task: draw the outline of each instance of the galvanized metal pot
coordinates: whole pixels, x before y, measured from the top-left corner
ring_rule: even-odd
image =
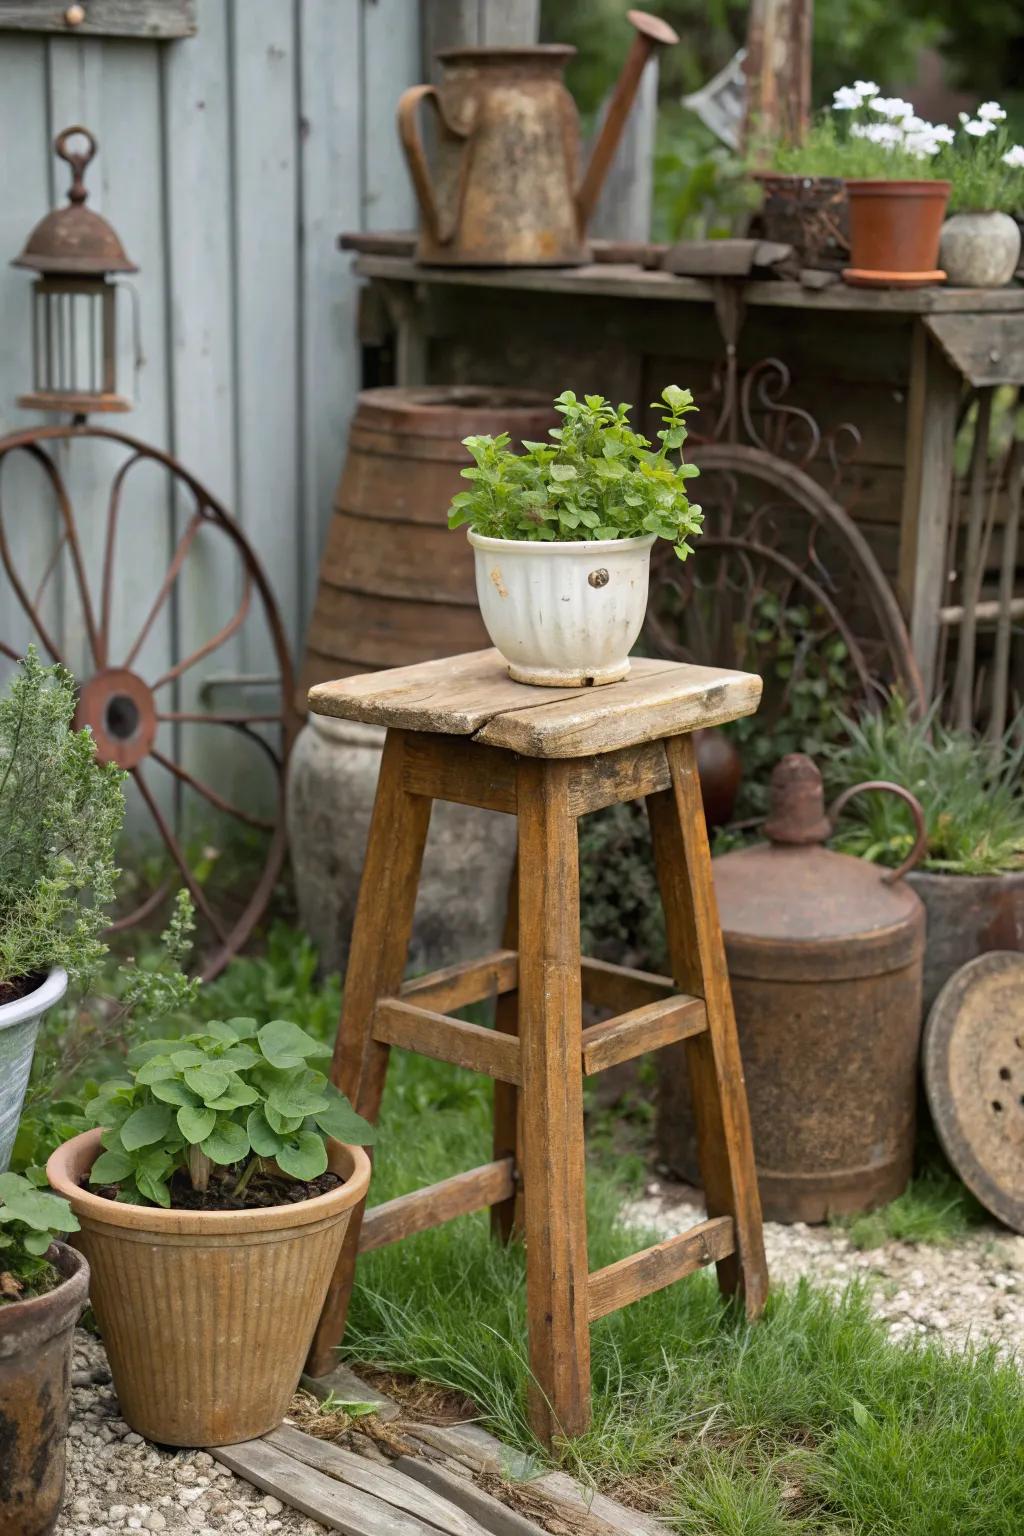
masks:
[[[7,1171],[31,1069],[37,1036],[42,1017],[65,995],[68,980],[66,972],[60,968],[54,968],[40,985],[22,997],[0,1007],[0,1172]]]
[[[1024,871],[987,876],[963,876],[916,869],[907,879],[923,903],[927,918],[922,1008],[926,1019],[943,986],[964,964],[982,954],[997,951],[1024,951]]]
[[[84,1256],[62,1243],[56,1243],[48,1254],[64,1281],[46,1295],[0,1306],[0,1536],[47,1536],[55,1527],[63,1499],[65,1476],[65,1444],[69,1406],[73,1330],[86,1304],[90,1270]]]
[[[902,1193],[913,1166],[925,911],[903,876],[820,846],[833,827],[825,814],[821,777],[810,758],[796,754],[782,760],[772,778],[772,811],[764,829],[770,841],[720,857],[713,865],[749,1101],[758,1178],[765,1218],[785,1222],[821,1222],[834,1215],[875,1208]],[[677,1174],[698,1183],[696,1144],[684,1045],[664,1051],[657,1140],[661,1157]],[[886,787],[912,803],[920,830],[913,858],[924,851],[923,818],[915,800],[898,786],[871,783],[849,792],[833,808],[836,815],[850,793]]]

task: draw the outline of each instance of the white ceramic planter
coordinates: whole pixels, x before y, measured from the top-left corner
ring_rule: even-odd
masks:
[[[563,687],[612,683],[629,673],[629,652],[641,631],[647,606],[650,554],[655,535],[622,540],[599,540],[561,543],[495,539],[468,532],[474,550],[478,599],[484,623],[495,646],[501,651],[513,679],[526,683]]]
[[[43,1017],[65,994],[68,980],[66,972],[60,968],[54,968],[42,984],[26,995],[0,1007],[0,1172],[7,1171],[30,1073],[39,1026]]]
[[[947,219],[942,228],[939,261],[950,285],[974,287],[999,287],[1008,284],[1013,277],[1021,253],[1021,231],[1014,219],[1004,212],[960,212]]]

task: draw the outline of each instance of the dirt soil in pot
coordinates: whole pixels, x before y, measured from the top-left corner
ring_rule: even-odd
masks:
[[[214,1180],[206,1191],[194,1189],[185,1174],[178,1172],[170,1182],[171,1209],[199,1211],[236,1211],[274,1207],[299,1203],[326,1194],[344,1182],[338,1174],[328,1171],[311,1181],[298,1181],[273,1172],[257,1175],[239,1195],[233,1193],[240,1173],[235,1171],[222,1178]],[[91,1192],[115,1201],[120,1193],[118,1184],[91,1188]]]

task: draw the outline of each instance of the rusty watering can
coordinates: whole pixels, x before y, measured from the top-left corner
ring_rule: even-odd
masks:
[[[678,42],[677,34],[661,19],[635,9],[627,14],[636,34],[581,181],[579,174],[580,130],[577,109],[563,82],[564,67],[576,50],[564,45],[455,48],[437,53],[443,72],[440,86],[422,85],[405,90],[398,105],[398,128],[422,215],[417,260],[435,265],[540,266],[578,265],[591,259],[584,235],[637,91],[644,68],[655,47]],[[438,116],[433,175],[419,130],[418,107],[426,99]]]

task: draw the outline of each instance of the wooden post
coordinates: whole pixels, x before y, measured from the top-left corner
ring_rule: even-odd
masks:
[[[538,39],[540,0],[426,0],[421,9],[424,78],[435,78],[434,56],[440,49],[467,46],[510,46],[535,43]]]
[[[753,146],[782,142],[800,143],[806,131],[810,115],[813,14],[813,0],[752,0],[749,12],[745,66],[747,94],[743,142]]]
[[[905,473],[900,532],[898,588],[910,630],[911,641],[927,700],[934,696],[941,609],[946,594],[948,537],[953,481],[956,427],[962,381],[918,319],[914,324],[906,432]]]

